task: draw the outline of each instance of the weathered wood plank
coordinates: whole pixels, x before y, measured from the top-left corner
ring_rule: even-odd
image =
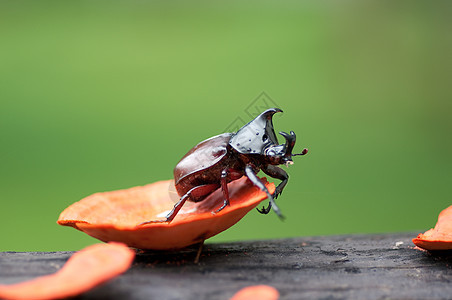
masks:
[[[272,285],[280,291],[281,299],[382,299],[386,298],[407,299],[452,299],[452,252],[432,254],[414,249],[410,239],[417,234],[411,233],[399,234],[335,236],[218,244],[206,244],[198,265],[193,262],[197,248],[176,252],[139,252],[131,269],[120,277],[79,297],[85,299],[228,299],[241,288],[249,285],[262,284]],[[68,259],[72,252],[30,253],[2,252],[0,256],[0,283],[11,283],[55,272]]]

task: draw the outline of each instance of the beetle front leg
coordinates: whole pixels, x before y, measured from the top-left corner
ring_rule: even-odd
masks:
[[[267,209],[264,208],[262,211],[259,212],[266,214],[270,211],[270,210],[272,206],[274,210],[277,215],[282,219],[284,218],[275,202],[273,197],[265,186],[254,172],[252,167],[248,164],[245,168],[245,173],[247,177],[251,180],[251,182],[264,192],[266,193],[269,200],[269,205]]]
[[[222,193],[223,191],[224,200],[223,204],[219,209],[214,212],[217,213],[224,209],[230,203],[229,200],[229,196],[227,184],[227,170],[223,170],[221,174],[221,180],[220,178]]]
[[[276,199],[282,192],[288,181],[289,176],[288,175],[285,170],[284,170],[279,167],[272,165],[267,165],[266,167],[262,168],[262,171],[266,174],[274,178],[281,180],[279,184],[276,188],[274,194],[273,192],[273,197]]]

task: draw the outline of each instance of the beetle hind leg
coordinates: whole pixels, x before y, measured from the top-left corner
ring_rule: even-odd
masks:
[[[180,200],[175,204],[173,208],[164,220],[155,220],[143,222],[137,225],[140,226],[141,226],[152,223],[160,223],[171,222],[180,210],[190,195],[190,192],[194,189],[192,189],[180,198]]]
[[[191,189],[185,194],[181,197],[179,201],[175,204],[173,208],[164,220],[158,220],[146,221],[137,225],[140,226],[152,223],[158,223],[171,222],[176,216],[183,206],[187,199],[191,198],[194,201],[201,199],[207,195],[211,193],[218,188],[218,184],[208,184],[204,185],[197,186]]]

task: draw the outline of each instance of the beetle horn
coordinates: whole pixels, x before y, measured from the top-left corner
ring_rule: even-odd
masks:
[[[257,117],[241,128],[235,133],[233,133],[229,143],[234,149],[243,154],[263,154],[264,148],[270,146],[279,145],[273,126],[272,118],[275,113],[282,112],[282,110],[278,108],[271,108],[266,110],[259,115]]]
[[[284,146],[285,155],[283,155],[287,158],[290,158],[292,154],[292,151],[294,147],[296,140],[296,135],[292,130],[289,134],[285,132],[279,132],[286,140],[286,142]]]

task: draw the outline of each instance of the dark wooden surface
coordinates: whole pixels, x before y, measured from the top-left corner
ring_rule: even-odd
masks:
[[[241,288],[249,285],[264,284],[273,286],[279,290],[282,299],[452,299],[452,252],[430,253],[417,250],[411,242],[416,233],[399,234],[311,237],[266,241],[244,242],[220,244],[206,244],[198,264],[194,263],[196,248],[177,252],[139,252],[131,269],[120,277],[80,296],[76,299],[228,299]],[[16,252],[2,252],[0,256],[0,283],[12,283],[55,272],[61,267],[73,252],[20,253]]]

